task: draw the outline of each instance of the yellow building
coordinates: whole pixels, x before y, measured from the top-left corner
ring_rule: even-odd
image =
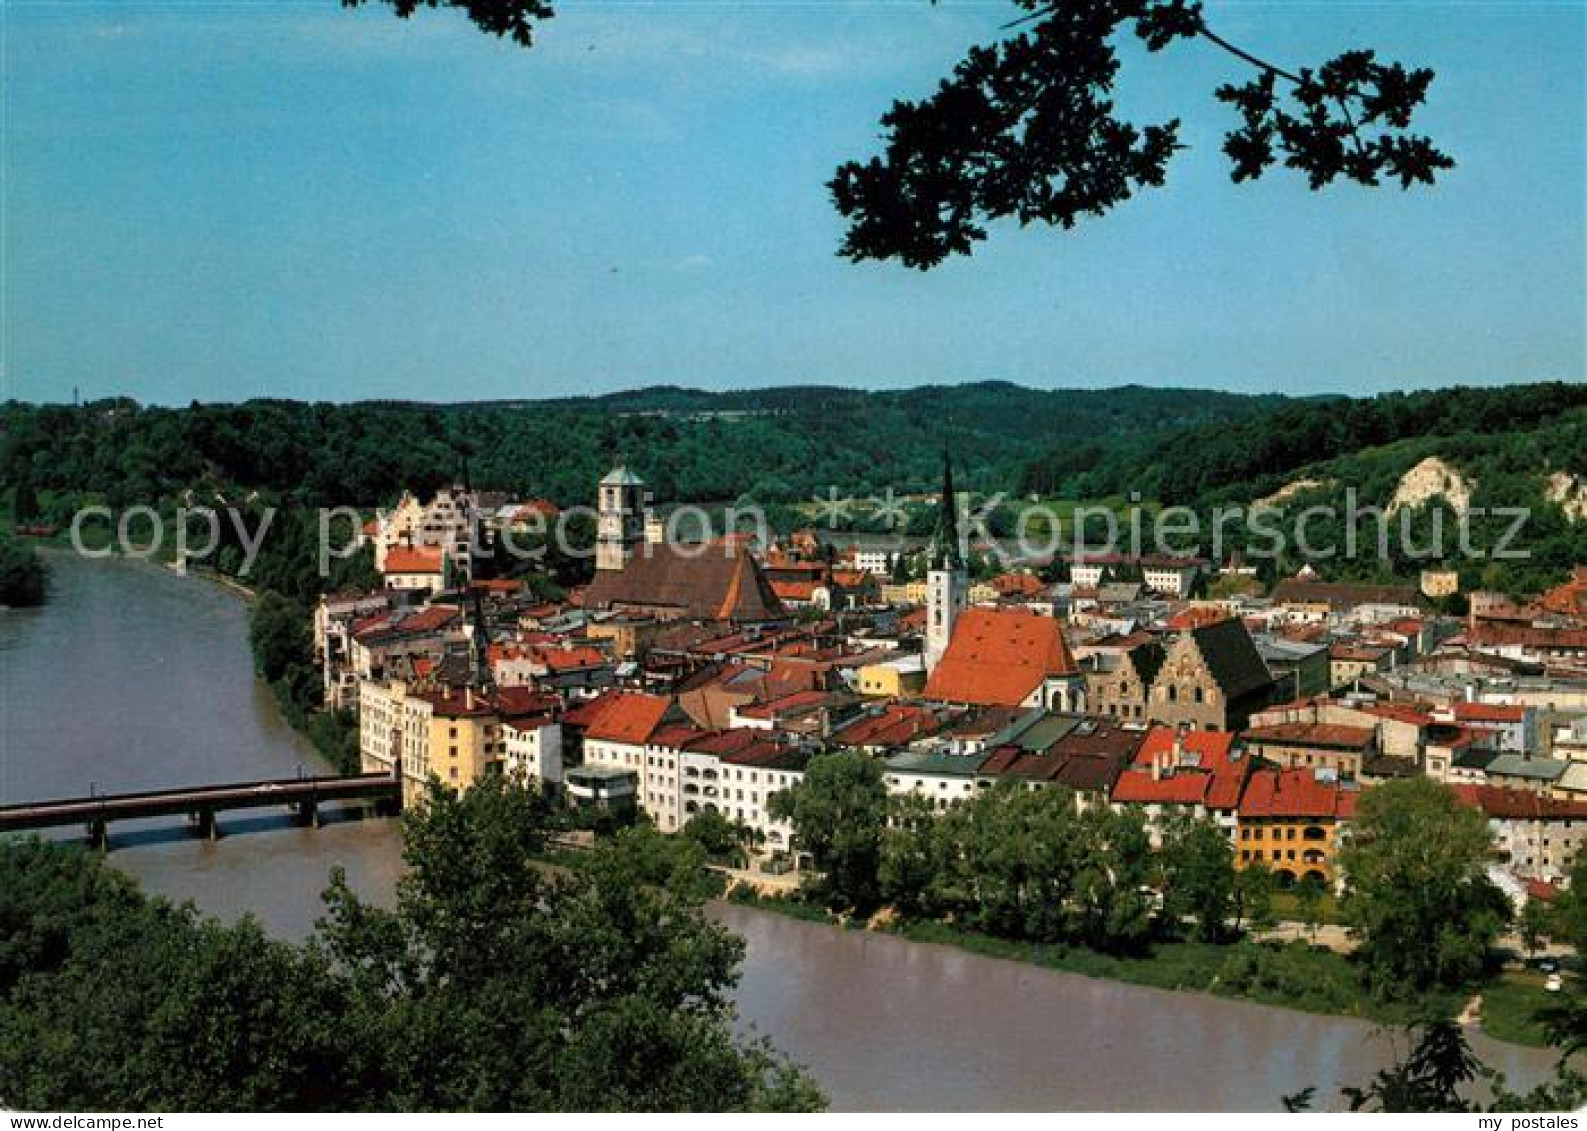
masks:
[[[864,666],[858,670],[858,688],[861,694],[868,697],[905,698],[917,697],[924,688],[927,674],[921,656],[905,656]]]
[[[506,721],[555,714],[555,701],[524,687],[505,687],[482,693],[471,688],[416,690],[399,681],[363,680],[360,685],[360,747],[362,768],[367,772],[400,773],[405,804],[422,799],[431,780],[463,791],[488,773],[500,772],[507,757]]]
[[[1263,865],[1273,872],[1283,887],[1308,879],[1334,891],[1338,883],[1336,857],[1343,829],[1352,815],[1359,792],[1307,768],[1278,771],[1264,770],[1252,774],[1237,809],[1236,862],[1239,867]]]
[[[925,603],[927,596],[927,582],[922,579],[901,584],[897,583],[888,583],[881,586],[881,596],[883,601],[889,604],[906,604],[919,605]]]

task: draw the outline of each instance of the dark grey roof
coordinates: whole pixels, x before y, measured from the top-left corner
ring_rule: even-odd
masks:
[[[1214,681],[1231,701],[1249,693],[1271,686],[1274,681],[1243,622],[1237,618],[1231,617],[1192,630],[1190,634]]]
[[[740,540],[734,539],[699,545],[642,544],[621,571],[598,571],[586,592],[585,608],[671,608],[697,619],[754,622],[778,619],[787,615],[753,556]]]
[[[1365,604],[1389,604],[1427,608],[1428,602],[1414,586],[1382,585],[1288,579],[1277,583],[1271,595],[1274,602],[1325,603],[1332,609],[1346,609]]]
[[[1166,650],[1160,641],[1152,640],[1140,644],[1129,650],[1127,657],[1128,661],[1134,668],[1143,686],[1149,686],[1154,682],[1166,657]]]

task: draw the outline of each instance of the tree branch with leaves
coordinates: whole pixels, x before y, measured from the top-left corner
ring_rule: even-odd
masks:
[[[1180,119],[1141,125],[1123,119],[1113,100],[1121,66],[1116,42],[1131,31],[1153,55],[1188,39],[1213,45],[1257,72],[1249,81],[1219,86],[1213,97],[1237,111],[1238,119],[1222,143],[1235,183],[1254,180],[1278,163],[1305,176],[1314,191],[1344,179],[1365,186],[1431,184],[1455,163],[1428,138],[1410,130],[1414,113],[1424,102],[1435,72],[1380,60],[1372,49],[1349,50],[1315,67],[1293,68],[1271,63],[1212,30],[1200,0],[1013,0],[1026,14],[1005,25],[1006,39],[973,47],[932,95],[919,101],[897,101],[880,121],[885,130],[883,155],[842,164],[829,186],[835,205],[849,225],[838,254],[855,261],[894,259],[923,271],[972,250],[998,219],[1071,228],[1085,216],[1100,216],[1145,188],[1162,186],[1179,141]],[[530,47],[537,25],[555,15],[549,0],[342,0],[347,8],[382,2],[406,18],[421,8],[456,8],[484,31]]]

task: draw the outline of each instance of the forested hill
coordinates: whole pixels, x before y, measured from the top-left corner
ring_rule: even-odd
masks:
[[[97,492],[114,504],[150,500],[195,486],[291,493],[308,502],[384,503],[405,486],[423,490],[455,478],[466,460],[474,484],[571,503],[590,501],[594,481],[621,456],[655,487],[658,499],[720,500],[749,494],[768,501],[808,498],[835,486],[841,493],[930,489],[940,481],[942,448],[951,445],[963,484],[990,489],[1014,486],[1032,461],[1055,449],[1134,457],[1189,427],[1226,425],[1259,417],[1290,403],[1285,398],[1182,389],[1036,390],[1003,382],[885,391],[806,386],[719,393],[664,386],[599,397],[445,405],[388,402],[335,405],[272,400],[170,409],[117,400],[73,407],[0,404],[0,474],[8,483],[30,476],[39,491]]]
[[[77,407],[0,403],[0,487],[22,483],[65,507],[72,496],[96,495],[115,506],[168,498],[188,488],[257,491],[310,503],[380,504],[407,487],[423,491],[455,478],[466,464],[476,486],[588,503],[595,480],[621,457],[654,485],[658,499],[791,501],[824,494],[930,490],[938,484],[943,445],[951,446],[962,486],[1089,498],[1138,491],[1143,498],[1192,503],[1261,497],[1302,475],[1347,471],[1376,481],[1429,453],[1471,463],[1479,479],[1587,472],[1587,386],[1561,384],[1451,389],[1363,398],[1254,396],[1186,389],[1038,390],[1000,382],[881,391],[805,386],[717,393],[667,386],[595,397],[442,405],[394,402],[338,404],[267,400],[172,409],[114,399]]]
[[[1221,499],[1245,501],[1263,497],[1301,476],[1327,476],[1330,462],[1352,457],[1357,475],[1379,465],[1403,473],[1409,459],[1435,455],[1465,467],[1472,475],[1568,472],[1587,475],[1587,442],[1583,412],[1587,410],[1587,385],[1556,382],[1488,388],[1461,387],[1354,399],[1292,400],[1250,417],[1209,422],[1167,435],[1138,450],[1111,449],[1093,467],[1066,477],[1064,485],[1072,492],[1098,494],[1134,489],[1168,503],[1200,504]]]

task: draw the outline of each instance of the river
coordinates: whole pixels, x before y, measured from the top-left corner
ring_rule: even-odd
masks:
[[[1090,979],[880,935],[834,929],[725,904],[713,912],[746,938],[749,948],[737,1001],[744,1021],[812,1069],[839,1110],[1277,1110],[1282,1094],[1316,1083],[1320,1101],[1332,1102],[1340,1082],[1362,1082],[1392,1054],[1387,1039],[1365,1023]],[[53,595],[44,609],[0,611],[0,803],[112,791],[325,771],[314,750],[283,722],[268,691],[252,678],[243,601],[220,587],[140,562],[85,560],[52,551]],[[112,862],[155,890],[227,917],[251,911],[274,933],[299,937],[311,928],[328,871],[339,864],[366,897],[388,898],[401,865],[394,821],[334,820],[318,830],[294,827],[282,816],[230,816],[218,841],[201,841],[171,822],[112,827]],[[1479,1038],[1477,1051],[1516,1082],[1547,1073],[1551,1055]]]

